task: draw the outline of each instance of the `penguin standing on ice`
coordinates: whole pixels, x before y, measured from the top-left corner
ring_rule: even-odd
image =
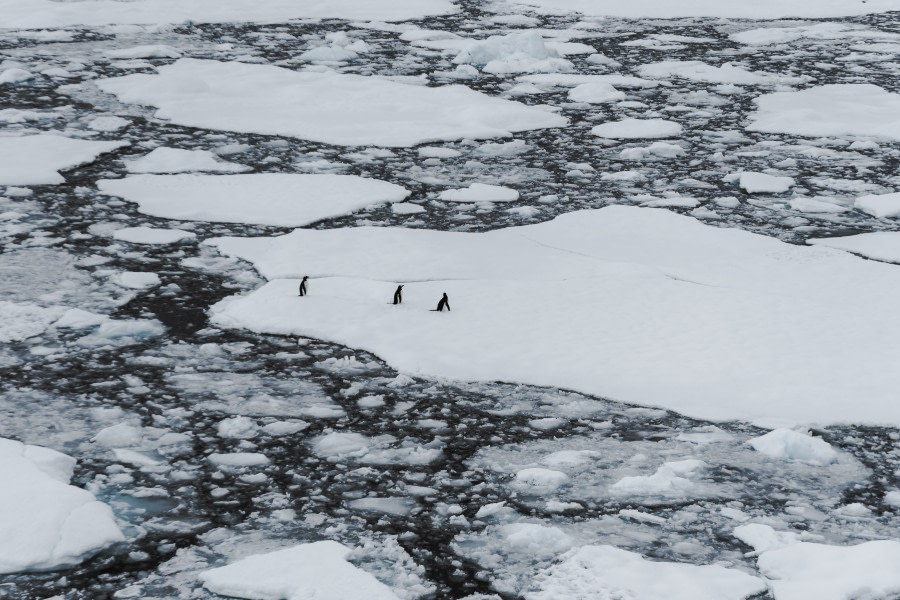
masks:
[[[403,285],[399,285],[393,295],[393,305],[397,305],[402,303],[402,293]]]
[[[306,295],[307,293],[307,284],[308,276],[304,276],[301,281],[299,287],[299,296],[302,297]]]
[[[446,292],[444,292],[442,297],[439,302],[435,311],[442,312],[446,306],[446,308],[449,313],[450,308],[448,296]]]

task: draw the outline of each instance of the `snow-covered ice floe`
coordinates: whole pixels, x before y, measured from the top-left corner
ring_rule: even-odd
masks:
[[[152,228],[143,226],[119,229],[113,232],[113,238],[117,240],[138,244],[161,245],[177,243],[183,241],[195,239],[197,235],[192,232],[176,229],[172,229]]]
[[[164,147],[160,147],[139,158],[126,161],[126,169],[131,173],[180,173],[194,171],[199,171],[223,173],[237,173],[249,171],[250,167],[225,161],[218,160],[212,152],[204,150],[187,150]]]
[[[661,119],[639,119],[629,118],[623,120],[604,123],[593,127],[591,131],[594,135],[614,139],[647,139],[677,137],[682,133],[683,127],[677,122]]]
[[[140,213],[172,219],[244,223],[284,226],[301,226],[326,218],[340,216],[371,205],[402,201],[409,193],[405,188],[388,182],[351,175],[263,173],[265,174],[215,175],[181,174],[171,175],[136,175],[118,179],[97,181],[100,191],[138,204]]]
[[[747,130],[770,133],[782,133],[803,136],[866,136],[900,141],[900,95],[871,84],[830,84],[797,91],[776,92],[756,98],[757,110],[752,116]]]
[[[58,171],[74,167],[91,162],[101,154],[129,145],[128,142],[96,141],[76,139],[54,134],[41,134],[21,136],[0,136],[0,185],[48,185],[59,184],[65,181]]]
[[[450,0],[394,0],[374,3],[355,0],[336,0],[304,2],[293,0],[269,0],[262,2],[246,0],[140,0],[126,3],[110,0],[82,0],[71,2],[59,2],[51,0],[32,0],[25,2],[14,0],[0,0],[0,14],[4,15],[0,28],[40,28],[67,27],[76,25],[95,26],[120,24],[154,25],[190,21],[198,23],[237,22],[278,23],[293,19],[323,19],[330,18],[360,20],[400,21],[452,13],[457,10]]]
[[[327,540],[304,544],[264,554],[251,555],[226,566],[205,571],[200,574],[200,578],[206,588],[215,593],[231,597],[252,599],[319,600],[347,600],[353,598],[372,600],[399,600],[393,590],[370,574],[347,561],[351,549],[337,542]]]
[[[525,594],[525,600],[576,600],[626,598],[645,600],[740,600],[767,591],[763,580],[739,570],[715,565],[702,565],[646,560],[640,554],[604,545],[589,545],[574,549],[565,554],[560,562],[537,574],[535,584],[536,590]]]
[[[299,72],[274,66],[208,60],[182,59],[172,64],[159,67],[158,74],[136,74],[98,81],[99,89],[116,95],[121,101],[158,107],[157,117],[188,126],[296,137],[330,144],[402,147],[430,141],[503,137],[518,131],[565,126],[568,121],[564,117],[519,103],[489,96],[460,85],[433,87],[409,85],[380,78],[330,72]]]
[[[125,540],[117,524],[108,505],[99,502],[89,491],[69,485],[76,461],[65,454],[43,447],[24,444],[0,437],[0,478],[4,482],[0,489],[0,574],[34,570],[47,570],[75,565],[108,545]]]
[[[824,248],[798,246],[739,230],[708,227],[691,218],[658,209],[612,206],[603,209],[570,213],[546,223],[482,233],[439,232],[398,228],[367,227],[321,231],[299,230],[277,238],[219,238],[208,241],[225,254],[250,261],[271,282],[251,293],[226,299],[211,307],[212,321],[218,325],[270,333],[307,335],[372,351],[403,372],[482,381],[510,381],[573,389],[629,402],[660,406],[701,418],[746,420],[769,426],[842,422],[898,425],[900,408],[893,400],[900,378],[894,363],[900,341],[884,333],[900,326],[894,300],[900,288],[900,275],[894,267]],[[314,278],[314,291],[302,299],[296,296],[297,279],[304,274]],[[453,312],[431,313],[443,291],[448,292]],[[393,306],[388,302],[398,282],[406,282],[403,305]]]
[[[889,231],[887,232],[874,232],[847,236],[826,238],[814,238],[807,240],[808,244],[833,248],[843,250],[875,260],[893,263],[900,263],[900,232]]]
[[[820,0],[816,2],[805,0],[756,0],[752,2],[734,2],[718,0],[684,0],[677,2],[666,0],[636,0],[628,2],[613,0],[503,0],[503,4],[508,4],[517,7],[527,7],[544,14],[559,14],[578,12],[586,15],[631,18],[663,18],[712,17],[746,19],[777,19],[791,17],[805,18],[853,16],[898,10],[895,0]]]

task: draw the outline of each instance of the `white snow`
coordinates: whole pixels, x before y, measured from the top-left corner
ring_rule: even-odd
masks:
[[[823,197],[814,198],[796,197],[791,199],[789,205],[792,210],[808,213],[840,213],[848,211],[849,207],[834,203],[831,199]]]
[[[87,124],[89,129],[96,131],[107,132],[117,131],[129,125],[132,121],[113,115],[105,115],[93,119]]]
[[[800,532],[783,531],[777,531],[770,526],[759,523],[748,523],[735,528],[733,532],[735,537],[753,548],[758,553],[787,546],[796,543],[801,540],[802,536]]]
[[[848,236],[825,238],[814,238],[807,240],[808,244],[828,247],[846,251],[876,260],[894,263],[900,263],[900,232],[873,232]]]
[[[176,229],[154,228],[143,226],[119,229],[113,232],[113,238],[122,241],[139,244],[161,245],[172,244],[188,240],[192,240],[196,238],[196,234],[192,232]]]
[[[80,0],[72,2],[59,2],[51,0],[0,0],[0,14],[4,15],[1,27],[28,29],[67,27],[78,25],[91,27],[117,24],[156,25],[189,21],[199,23],[236,22],[279,23],[294,19],[329,19],[400,21],[452,13],[457,10],[449,0],[392,0],[386,3],[361,2],[357,0],[338,0],[299,2],[295,0],[269,0],[262,2],[246,0],[140,0],[124,3],[113,0]]]
[[[125,161],[126,169],[131,173],[180,173],[194,171],[200,171],[222,173],[238,173],[251,170],[250,167],[217,159],[215,154],[206,150],[187,150],[164,147],[160,147],[139,158]]]
[[[75,565],[100,549],[124,539],[109,507],[95,499],[94,495],[83,489],[69,485],[76,462],[73,458],[50,449],[0,438],[0,480],[4,481],[0,489],[0,574],[50,569]]]
[[[399,228],[365,227],[323,231],[299,230],[277,238],[222,238],[209,241],[225,254],[249,260],[270,283],[249,294],[226,299],[211,308],[214,324],[271,333],[312,336],[375,352],[402,372],[483,381],[510,381],[567,388],[635,403],[661,406],[700,418],[749,420],[770,427],[836,422],[900,424],[900,406],[893,400],[900,376],[892,361],[900,352],[900,342],[883,333],[900,324],[894,301],[900,288],[900,275],[894,267],[824,248],[796,246],[739,230],[708,227],[691,218],[658,209],[612,206],[597,210],[573,212],[546,223],[482,233],[439,232]],[[315,293],[302,299],[296,297],[297,279],[303,273],[315,278]],[[397,282],[408,282],[400,309],[388,303]],[[430,313],[445,290],[449,295],[453,312]]]
[[[708,466],[705,462],[697,459],[685,459],[683,460],[667,462],[659,467],[653,475],[645,476],[631,476],[625,477],[610,486],[610,491],[616,494],[631,495],[684,495],[691,491],[695,484],[691,477],[696,475]]]
[[[660,18],[711,17],[745,19],[778,19],[790,17],[805,18],[819,18],[862,15],[898,10],[894,0],[819,0],[813,3],[806,0],[755,0],[751,2],[735,2],[719,0],[683,0],[676,2],[665,0],[634,0],[627,2],[612,0],[503,0],[513,10],[522,6],[546,14],[561,14],[576,12],[589,16],[632,18]]]
[[[41,334],[65,313],[65,309],[58,307],[43,307],[30,303],[18,303],[0,300],[0,343],[5,343],[13,341],[20,341]]]
[[[867,136],[880,139],[900,140],[900,95],[871,84],[830,84],[797,91],[785,91],[764,95],[756,99],[757,109],[746,128],[751,131],[789,134],[814,137],[821,136]]]
[[[838,460],[838,455],[832,446],[820,438],[814,437],[806,433],[784,428],[779,428],[761,436],[752,439],[747,442],[758,452],[770,457],[782,460],[800,462],[817,465],[827,465]]]
[[[99,155],[127,145],[129,142],[97,141],[81,140],[54,134],[40,134],[17,137],[0,136],[0,185],[35,185],[58,184],[66,180],[57,172],[91,162]]]
[[[900,216],[900,192],[895,193],[876,195],[868,195],[857,198],[854,204],[855,207],[877,218],[891,218]]]
[[[0,85],[20,83],[28,80],[32,78],[33,74],[25,69],[17,68],[11,68],[0,71]]]
[[[116,283],[124,287],[137,290],[150,288],[159,285],[161,281],[159,277],[156,273],[148,272],[134,272],[131,271],[118,274],[115,278]]]
[[[599,103],[619,102],[626,99],[626,94],[616,89],[608,83],[602,82],[595,82],[593,83],[584,83],[576,86],[568,91],[568,98],[574,102]]]
[[[140,428],[124,423],[120,423],[115,425],[107,427],[99,431],[92,439],[92,441],[108,448],[119,448],[136,446],[140,444],[142,439],[142,433]]]
[[[743,85],[757,85],[792,84],[800,82],[802,78],[786,76],[772,73],[756,72],[749,71],[739,66],[727,63],[718,67],[699,61],[664,61],[642,65],[636,70],[640,76],[655,79],[662,79],[676,77],[695,81],[711,83]]]
[[[642,600],[740,600],[765,591],[767,585],[760,579],[738,570],[715,565],[698,565],[648,560],[636,553],[605,545],[588,545],[571,550],[563,556],[561,561],[538,573],[533,584],[534,590],[524,594],[525,600],[596,600],[616,598]]]
[[[676,137],[682,133],[682,127],[679,123],[662,119],[639,119],[629,118],[618,121],[603,123],[592,128],[591,132],[595,135],[602,137],[614,139],[646,139]]]
[[[492,36],[468,47],[457,55],[452,61],[457,64],[470,64],[480,67],[483,72],[498,74],[548,72],[562,72],[572,70],[573,66],[571,62],[562,58],[557,51],[547,46],[541,34],[535,31],[530,31],[500,36]]]
[[[143,45],[127,48],[115,49],[106,51],[105,55],[110,58],[119,59],[163,58],[179,58],[183,55],[178,49],[165,45]]]
[[[217,594],[254,600],[346,600],[354,598],[369,600],[400,600],[390,588],[365,571],[353,565],[346,560],[352,550],[337,542],[328,540],[303,544],[269,553],[252,555],[225,566],[201,572],[199,578],[207,589]]]
[[[801,542],[762,552],[758,559],[758,567],[761,573],[767,577],[775,600],[805,600],[812,598],[819,600],[848,600],[859,598],[870,600],[887,600],[900,596],[900,541],[888,540],[876,540],[852,546],[838,546],[806,542]]]
[[[753,172],[742,172],[739,177],[739,186],[747,192],[752,194],[759,193],[782,193],[787,191],[796,183],[792,177],[774,176],[763,173]]]
[[[518,200],[520,194],[515,190],[507,187],[477,183],[475,183],[466,188],[446,190],[439,195],[440,199],[445,201],[465,203],[466,202],[508,202]]]
[[[553,491],[566,483],[569,478],[565,473],[551,469],[536,467],[521,469],[515,474],[514,485],[518,490],[529,493],[543,493]]]
[[[158,68],[158,74],[136,74],[98,81],[97,85],[104,91],[115,94],[121,101],[155,106],[159,117],[182,125],[295,137],[339,145],[372,145],[402,147],[432,141],[505,137],[516,131],[565,126],[568,121],[564,117],[515,102],[489,96],[459,85],[432,87],[407,85],[380,78],[330,72],[299,72],[274,66],[206,60],[183,59]]]
[[[239,452],[233,453],[212,453],[208,458],[211,463],[219,466],[240,468],[250,466],[258,466],[267,464],[271,461],[265,455],[260,453]]]
[[[322,219],[343,215],[371,205],[402,200],[410,193],[399,185],[351,175],[266,173],[262,174],[216,175],[177,174],[173,175],[136,175],[114,180],[99,180],[97,184],[101,192],[123,198],[139,205],[138,210],[144,214],[171,219],[245,223],[284,226],[302,226]]]

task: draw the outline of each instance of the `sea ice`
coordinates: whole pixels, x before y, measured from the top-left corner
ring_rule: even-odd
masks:
[[[626,94],[618,90],[608,83],[599,82],[593,83],[584,83],[576,86],[568,91],[568,95],[569,99],[574,102],[597,103],[605,103],[622,101],[626,99]]]
[[[45,331],[59,318],[65,313],[65,309],[61,307],[43,307],[30,303],[18,303],[0,300],[0,343],[5,343],[22,340],[39,335]]]
[[[328,540],[303,544],[269,553],[252,555],[225,566],[201,572],[199,576],[205,587],[212,592],[226,596],[258,600],[347,600],[351,598],[370,600],[399,600],[392,590],[369,573],[353,565],[346,560],[352,550],[337,542]]]
[[[563,556],[562,560],[538,573],[530,591],[524,595],[526,600],[595,600],[618,598],[631,598],[643,600],[739,600],[767,591],[763,580],[738,570],[715,565],[698,565],[648,560],[636,553],[605,545],[589,545],[573,549]]]
[[[592,128],[591,132],[595,135],[602,137],[614,139],[646,139],[676,137],[682,133],[682,126],[676,122],[660,119],[639,119],[629,118],[618,121],[603,123]]]
[[[301,226],[323,219],[343,215],[371,205],[401,201],[410,193],[400,186],[379,180],[364,178],[352,175],[265,173],[261,174],[215,175],[178,174],[174,175],[136,175],[114,180],[100,180],[97,185],[101,192],[121,197],[138,204],[140,213],[171,219],[248,223],[282,226]]]
[[[572,70],[573,66],[571,62],[560,57],[557,51],[547,46],[541,34],[535,31],[529,31],[499,36],[493,36],[469,46],[452,60],[457,64],[470,64],[478,66],[486,73],[500,74],[546,72],[562,72]]]
[[[785,91],[764,95],[756,99],[757,109],[746,129],[752,131],[788,134],[813,137],[824,136],[867,136],[879,139],[900,140],[900,95],[871,84],[830,84],[797,91]]]
[[[586,16],[617,17],[632,19],[643,18],[673,19],[691,17],[709,17],[743,19],[813,18],[853,16],[892,11],[898,9],[894,0],[822,0],[812,3],[807,0],[756,0],[750,3],[715,0],[684,0],[677,2],[666,0],[635,0],[628,2],[613,0],[504,0],[504,3],[514,5],[509,9],[516,10],[523,6],[540,13],[556,15],[577,12]]]
[[[139,158],[125,161],[126,169],[131,173],[180,173],[194,171],[198,171],[222,173],[237,173],[249,171],[253,169],[244,165],[218,160],[212,152],[205,150],[187,150],[164,147],[160,147]]]
[[[119,24],[152,25],[181,23],[187,21],[198,23],[236,22],[279,23],[294,19],[330,19],[400,21],[452,13],[458,9],[448,0],[391,0],[391,2],[374,4],[357,0],[330,0],[298,3],[294,0],[269,0],[265,2],[255,2],[248,0],[193,0],[186,2],[179,0],[139,0],[125,4],[112,0],[81,0],[73,2],[58,2],[51,0],[31,0],[25,3],[15,0],[0,0],[0,14],[5,15],[1,27],[22,29],[61,28],[79,25],[91,27]]]
[[[741,67],[726,63],[718,67],[699,61],[663,61],[654,63],[642,65],[636,70],[640,76],[655,79],[662,79],[676,77],[696,81],[711,83],[743,85],[768,85],[781,84],[786,85],[801,82],[802,78],[769,73],[749,71]]]
[[[820,438],[789,429],[779,428],[761,436],[752,439],[747,442],[757,451],[767,456],[783,460],[801,462],[818,465],[827,465],[838,460],[838,455],[831,445]]]
[[[892,366],[894,341],[883,332],[900,324],[893,302],[900,289],[900,275],[894,267],[824,248],[797,246],[735,229],[707,227],[694,219],[658,209],[613,206],[566,214],[546,223],[479,233],[441,232],[400,228],[366,227],[316,231],[302,229],[277,238],[222,238],[209,241],[227,255],[251,261],[264,277],[276,280],[249,294],[225,299],[211,308],[213,324],[269,333],[312,336],[372,351],[405,373],[484,381],[511,381],[566,388],[640,404],[661,406],[706,419],[742,419],[773,427],[815,423],[900,423],[900,407],[892,399],[900,384],[900,373]],[[315,292],[302,299],[296,297],[297,275],[314,277]],[[388,303],[397,282],[406,282],[403,306]],[[448,292],[453,312],[431,313],[444,291]]]
[[[73,458],[50,449],[0,438],[0,479],[4,482],[0,489],[0,574],[13,573],[30,570],[46,570],[75,565],[104,547],[125,539],[116,523],[109,506],[96,500],[92,493],[69,484],[76,462]]]
[[[81,140],[54,134],[16,136],[0,136],[0,185],[35,185],[60,184],[66,180],[57,172],[91,162],[99,155],[128,145],[128,142],[101,141]]]
[[[853,206],[877,218],[892,218],[900,216],[900,192],[896,193],[875,195],[868,195],[857,198]]]
[[[515,190],[507,187],[477,183],[475,183],[466,188],[446,190],[440,193],[439,198],[445,201],[465,203],[468,202],[508,202],[518,200],[520,194]]]
[[[153,228],[142,226],[119,229],[113,232],[113,238],[122,241],[139,244],[161,245],[172,244],[188,240],[192,240],[196,238],[196,234],[192,232],[176,229]]]
[[[856,254],[875,260],[900,264],[900,232],[887,231],[885,232],[874,232],[840,237],[820,238],[812,238],[807,240],[808,244],[828,247],[842,250]]]
[[[380,78],[332,72],[295,71],[276,66],[207,60],[182,59],[172,64],[158,67],[158,74],[134,74],[96,82],[102,90],[116,95],[121,101],[156,106],[158,118],[189,126],[296,137],[330,144],[402,147],[432,141],[505,137],[516,131],[566,126],[567,121],[564,117],[512,101],[492,97],[459,85],[433,87],[409,85]]]
[[[738,183],[740,187],[750,194],[763,193],[769,193],[774,194],[786,192],[796,183],[792,177],[774,176],[763,173],[753,172],[742,172],[739,177]]]

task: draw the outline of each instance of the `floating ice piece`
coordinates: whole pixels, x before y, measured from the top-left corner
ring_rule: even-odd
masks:
[[[629,118],[618,121],[605,123],[592,127],[591,133],[597,136],[614,139],[645,139],[676,137],[682,134],[682,127],[679,123],[662,119],[637,119]]]
[[[800,532],[781,531],[777,531],[770,526],[757,523],[749,523],[735,528],[733,532],[735,537],[751,547],[758,553],[783,547],[797,543],[803,538]]]
[[[536,467],[520,469],[515,475],[514,484],[517,488],[524,492],[540,494],[555,490],[568,482],[569,478],[565,473],[556,470]]]
[[[747,192],[752,194],[759,193],[782,193],[787,191],[795,184],[795,180],[791,177],[782,177],[769,175],[764,173],[752,172],[742,172],[739,178],[739,186]]]
[[[400,21],[453,13],[459,10],[448,0],[391,0],[391,2],[374,4],[357,0],[329,0],[325,2],[298,2],[294,0],[268,0],[264,2],[241,0],[141,0],[124,4],[114,0],[83,0],[76,2],[58,2],[51,0],[30,0],[26,4],[16,0],[0,0],[0,14],[5,15],[1,27],[18,29],[61,28],[79,25],[92,27],[116,24],[155,25],[189,21],[197,23],[243,22],[264,23],[281,23],[293,19],[329,19]]]
[[[399,202],[391,205],[391,211],[395,214],[407,215],[414,214],[420,214],[426,212],[426,209],[420,205],[408,202]]]
[[[131,447],[139,445],[142,439],[142,432],[140,428],[124,423],[120,423],[115,425],[107,427],[99,431],[92,439],[92,441],[108,448],[116,448]]]
[[[617,494],[630,495],[684,495],[694,488],[695,484],[689,477],[706,468],[707,464],[703,461],[695,459],[686,459],[684,460],[667,462],[660,466],[654,474],[649,476],[634,476],[624,477],[609,487],[611,491]]]
[[[452,148],[434,147],[427,146],[418,148],[418,154],[424,158],[453,158],[461,156],[461,152]]]
[[[460,85],[432,87],[406,85],[381,78],[328,72],[298,72],[276,66],[207,60],[183,59],[158,68],[158,74],[136,74],[98,81],[97,85],[104,91],[115,94],[121,101],[155,106],[160,109],[156,116],[182,125],[295,137],[336,145],[371,145],[401,147],[432,141],[505,137],[513,132],[565,126],[568,121],[564,117],[515,102],[489,96]]]
[[[224,419],[216,425],[218,435],[223,438],[236,439],[249,439],[255,437],[258,433],[258,426],[256,422],[248,417],[244,416],[237,416]]]
[[[497,530],[504,540],[504,546],[508,551],[527,554],[535,558],[551,558],[556,555],[571,549],[575,544],[575,540],[559,528],[535,523],[515,523],[501,526]]]
[[[76,462],[73,458],[50,449],[0,438],[0,480],[4,481],[0,489],[0,574],[34,570],[46,570],[75,565],[104,547],[125,540],[109,507],[99,501],[88,491],[68,484],[72,476]]]
[[[590,16],[633,18],[655,18],[668,19],[692,17],[709,17],[745,19],[818,18],[852,16],[892,11],[898,9],[894,0],[828,0],[812,3],[807,0],[756,0],[752,3],[728,2],[717,0],[682,0],[676,3],[665,0],[635,0],[628,2],[613,0],[505,0],[498,5],[509,4],[515,7],[524,6],[539,13],[556,15],[575,12]]]
[[[124,287],[132,289],[145,289],[157,286],[162,282],[156,273],[148,272],[137,272],[129,271],[120,273],[114,278],[116,283]]]
[[[361,455],[367,452],[372,443],[369,438],[361,434],[350,432],[331,432],[320,437],[313,444],[313,451],[318,455],[326,458],[333,457],[337,457],[350,454],[355,455]]]
[[[740,230],[706,226],[692,218],[657,209],[612,205],[598,210],[572,212],[545,223],[481,233],[444,232],[390,227],[301,230],[276,238],[224,238],[209,240],[225,254],[250,261],[265,278],[275,279],[252,293],[225,299],[211,308],[213,324],[268,333],[310,336],[369,350],[405,374],[483,381],[507,381],[566,388],[635,403],[663,407],[705,419],[748,420],[769,428],[814,423],[900,423],[900,404],[894,401],[900,380],[893,358],[900,355],[900,342],[883,333],[900,324],[895,299],[900,288],[900,272],[894,267],[825,248],[794,245]],[[300,300],[296,296],[297,276],[316,277],[316,293]],[[399,280],[408,282],[401,311],[387,304]],[[445,290],[452,301],[453,313],[430,313]]]
[[[207,589],[217,594],[254,600],[266,599],[302,600],[314,598],[318,600],[346,600],[354,598],[369,600],[400,600],[390,588],[365,571],[349,563],[346,559],[352,550],[334,541],[318,541],[264,554],[251,555],[226,566],[201,572],[199,578]]]
[[[17,303],[0,300],[0,343],[19,341],[39,335],[45,331],[58,319],[63,315],[65,309],[61,307],[51,307],[47,308],[29,303]]]
[[[602,74],[562,73],[560,74],[540,74],[519,76],[517,80],[526,83],[530,83],[540,86],[557,86],[568,87],[591,83],[606,83],[617,88],[632,89],[645,89],[657,87],[660,82],[632,76],[615,74]]]
[[[766,584],[760,579],[738,570],[715,565],[698,565],[647,560],[639,554],[609,546],[589,545],[574,549],[565,554],[560,562],[538,573],[532,585],[532,590],[524,594],[525,600],[589,600],[605,598],[631,598],[642,600],[740,600],[766,591]]]
[[[518,200],[520,194],[515,190],[507,187],[477,183],[475,183],[466,188],[446,190],[440,193],[439,199],[446,201],[464,203],[469,202],[508,202]]]
[[[808,244],[833,248],[853,253],[875,260],[900,264],[900,232],[889,231],[891,232],[874,232],[848,236],[825,238],[814,238],[806,240]]]
[[[301,226],[323,219],[343,215],[374,204],[400,201],[408,196],[409,191],[392,183],[350,175],[265,173],[234,175],[134,175],[122,179],[98,181],[98,187],[103,193],[119,196],[138,204],[140,213],[172,219],[246,223],[283,226]]]
[[[129,125],[132,121],[113,115],[107,115],[94,118],[87,124],[88,128],[95,131],[108,132],[117,131]]]
[[[194,171],[225,173],[238,173],[252,170],[250,167],[217,159],[215,154],[206,150],[188,150],[164,147],[160,147],[139,158],[125,161],[127,171],[131,173],[180,173]]]
[[[456,64],[470,64],[480,66],[484,72],[498,74],[546,72],[562,72],[572,70],[573,66],[571,62],[560,57],[559,53],[546,45],[541,34],[535,31],[521,32],[499,36],[492,36],[467,48],[458,54],[452,61]]]
[[[568,91],[568,97],[572,102],[601,103],[618,102],[626,99],[626,94],[618,90],[609,83],[601,82],[595,82],[593,83],[584,83],[576,86]]]
[[[0,85],[20,83],[28,80],[32,78],[33,74],[25,69],[17,68],[10,68],[0,72]]]
[[[180,58],[183,54],[178,50],[168,45],[143,45],[128,48],[108,50],[104,53],[106,57],[117,59],[132,59],[155,58]]]
[[[817,24],[786,27],[759,28],[736,33],[729,36],[733,41],[743,44],[757,46],[790,43],[802,39],[830,40],[847,38],[876,39],[899,39],[898,35],[853,24],[843,23],[815,23]]]
[[[176,229],[154,228],[139,226],[140,227],[123,228],[113,232],[114,239],[131,243],[158,245],[172,244],[188,240],[192,240],[196,238],[196,234],[192,232]]]
[[[749,71],[741,67],[726,63],[718,67],[698,61],[663,61],[644,65],[638,67],[638,75],[653,79],[662,79],[674,77],[710,83],[745,85],[772,85],[779,84],[786,85],[798,83],[806,80],[801,77],[794,77],[771,73]]]
[[[820,438],[789,429],[779,428],[761,436],[752,439],[747,442],[757,451],[772,458],[821,465],[826,465],[837,461],[838,455],[832,446]]]
[[[767,577],[775,600],[806,600],[813,597],[819,600],[848,600],[852,598],[864,598],[874,600],[889,600],[900,595],[900,541],[888,540],[878,540],[851,546],[839,546],[802,542],[763,552],[758,559],[758,567],[761,573]]]
[[[849,207],[824,200],[813,198],[798,197],[791,199],[789,204],[790,208],[801,212],[816,214],[841,213],[850,210]]]
[[[831,84],[797,91],[771,93],[755,99],[757,110],[752,115],[747,130],[771,133],[783,133],[810,137],[859,135],[882,139],[900,140],[900,95],[871,84]]]
[[[664,158],[672,158],[685,155],[685,151],[681,146],[665,142],[654,142],[647,147],[633,148],[627,148],[621,151],[619,156],[624,160],[644,160],[652,156]]]
[[[225,454],[215,453],[208,456],[209,461],[218,466],[231,467],[237,467],[258,466],[267,464],[271,461],[264,454],[258,453],[247,453],[237,452]]]
[[[80,140],[53,134],[40,134],[19,137],[11,136],[0,137],[0,185],[30,185],[59,184],[66,180],[57,172],[91,162],[99,155],[130,144],[127,142],[99,141]]]
[[[82,329],[99,325],[110,319],[106,316],[76,308],[73,308],[66,311],[58,320],[53,323],[53,326],[59,328]]]
[[[891,218],[900,216],[900,193],[889,193],[891,194],[872,195],[868,195],[857,198],[854,204],[855,207],[877,218]]]
[[[415,506],[415,502],[407,498],[397,497],[368,497],[349,501],[346,503],[348,507],[354,510],[366,512],[374,512],[388,514],[396,516],[404,516],[410,513]]]

